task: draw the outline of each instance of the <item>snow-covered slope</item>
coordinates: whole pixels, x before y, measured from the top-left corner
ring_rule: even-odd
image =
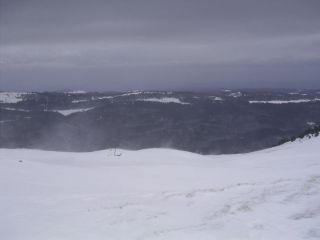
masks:
[[[75,109],[71,109],[55,110],[51,110],[51,111],[60,113],[61,114],[65,116],[71,115],[71,114],[75,113],[79,113],[88,111],[94,109],[94,107],[89,108]]]
[[[285,144],[274,148],[247,154],[211,156],[203,156],[181,151],[162,149],[152,149],[137,151],[118,151],[122,156],[114,156],[113,151],[108,150],[88,153],[68,153],[18,149],[14,150],[0,149],[0,239],[12,240],[29,239],[35,240],[52,239],[124,239],[211,239],[270,239],[275,240],[320,239],[320,137]]]
[[[23,96],[30,94],[32,94],[33,93],[17,92],[0,92],[0,103],[17,103],[23,101]]]

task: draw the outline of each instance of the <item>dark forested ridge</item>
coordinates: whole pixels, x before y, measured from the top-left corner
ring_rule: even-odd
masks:
[[[318,137],[320,134],[320,126],[315,125],[306,130],[300,134],[296,136],[293,136],[289,138],[283,138],[282,141],[281,139],[277,145],[281,145],[288,142],[291,142],[305,138],[307,138]]]
[[[206,154],[215,153],[235,153],[252,151],[273,146],[283,139],[298,135],[305,130],[320,123],[320,91],[254,90],[244,90],[238,91],[223,90],[205,93],[179,92],[154,92],[148,91],[91,93],[79,92],[8,93],[0,91],[0,148],[33,148],[69,151],[87,151],[118,147],[128,149],[137,149],[159,147],[173,148]]]

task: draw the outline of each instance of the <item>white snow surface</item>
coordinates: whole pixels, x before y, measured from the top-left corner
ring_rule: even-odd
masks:
[[[100,100],[107,99],[111,99],[115,97],[113,96],[103,96],[101,97],[97,97],[96,99]],[[94,100],[95,100],[95,99],[94,98]]]
[[[279,104],[296,103],[300,103],[313,102],[320,101],[320,99],[319,98],[315,98],[313,99],[304,99],[288,100],[278,100],[262,101],[257,101],[255,100],[249,101],[249,103],[254,104]]]
[[[312,121],[308,121],[306,124],[309,126],[312,126],[310,127],[317,125],[316,123]]]
[[[143,93],[143,91],[135,90],[130,92],[124,93],[118,96],[128,96],[135,95],[139,95]]]
[[[209,96],[210,99],[215,102],[216,101],[222,101],[224,100],[220,97],[214,96]]]
[[[90,108],[73,109],[55,110],[51,110],[49,111],[57,112],[65,116],[71,115],[71,114],[80,112],[84,112],[94,109],[94,107],[90,107]]]
[[[95,98],[99,100],[106,99],[111,99],[119,97],[124,97],[137,95],[146,94],[171,94],[167,92],[160,92],[144,91],[134,90],[134,91],[123,93],[119,95],[107,96],[99,97]]]
[[[217,239],[240,240],[244,239],[259,240],[283,240],[320,239],[320,137],[285,144],[266,150],[245,154],[203,156],[186,152],[166,149],[149,149],[138,151],[130,151],[120,150],[121,156],[114,156],[112,151],[107,150],[87,153],[73,153],[18,149],[0,149],[0,239],[11,240],[75,239],[79,240],[113,239],[117,240],[148,239],[207,240]]]
[[[68,91],[64,93],[71,94],[84,94],[88,92],[81,90],[74,90],[72,91]]]
[[[76,103],[87,102],[91,100],[89,99],[76,99],[71,101],[73,102],[71,103]]]
[[[1,107],[0,109],[3,109],[11,111],[15,111],[26,112],[30,112],[30,110],[23,109],[19,108],[13,108],[5,107]]]
[[[228,96],[236,98],[238,97],[242,97],[244,95],[240,92],[236,92],[234,93],[230,93]]]
[[[0,103],[17,103],[23,101],[23,95],[30,94],[32,93],[18,92],[0,92]]]
[[[138,101],[154,102],[165,103],[173,103],[185,105],[185,104],[189,104],[191,103],[184,102],[179,99],[180,98],[168,97],[163,97],[161,98],[152,98],[138,99]]]

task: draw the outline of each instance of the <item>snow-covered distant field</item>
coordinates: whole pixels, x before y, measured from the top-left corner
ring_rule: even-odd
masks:
[[[255,103],[262,104],[260,103],[265,104],[279,104],[296,103],[302,103],[313,102],[320,101],[319,97],[314,99],[304,99],[288,100],[278,100],[262,101],[258,101],[252,100],[254,101],[249,101],[249,103],[252,103],[257,104]]]
[[[19,149],[0,149],[0,238],[5,240],[82,239],[110,239],[114,240],[151,239],[202,239],[232,239],[277,240],[320,239],[320,137],[298,142],[290,143],[277,147],[247,154],[208,156],[203,156],[181,151],[162,149],[150,149],[138,151],[118,151],[122,156],[114,156],[113,151],[108,150],[88,153],[69,153]]]
[[[141,101],[151,102],[166,103],[173,103],[185,105],[185,104],[189,104],[191,103],[183,102],[178,98],[170,97],[163,97],[161,98],[152,98],[140,99],[137,100]]]
[[[0,103],[17,103],[23,101],[23,96],[28,94],[32,94],[33,93],[17,92],[0,92]]]
[[[71,109],[57,110],[51,110],[51,111],[60,113],[61,114],[65,116],[71,115],[71,114],[75,113],[84,112],[94,109],[94,107],[90,107],[92,108],[75,109]]]

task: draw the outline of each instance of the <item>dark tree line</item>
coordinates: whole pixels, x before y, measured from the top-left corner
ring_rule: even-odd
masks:
[[[320,133],[320,126],[318,125],[316,125],[306,130],[302,133],[297,136],[295,136],[288,138],[283,138],[281,141],[280,139],[279,143],[275,145],[278,146],[288,142],[292,142],[298,139],[302,139],[306,137],[311,138],[312,136],[314,137],[318,137]]]

